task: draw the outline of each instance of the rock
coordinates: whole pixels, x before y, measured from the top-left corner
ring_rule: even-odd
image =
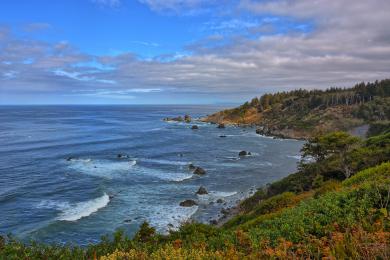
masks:
[[[217,225],[218,224],[217,220],[211,220],[210,223],[212,225]]]
[[[222,214],[225,215],[229,214],[229,211],[224,208],[222,208],[221,211]]]
[[[223,200],[221,199],[219,199],[215,202],[219,203],[223,203]]]
[[[196,167],[193,173],[193,174],[202,175],[206,174],[206,172],[203,168],[199,167]]]
[[[246,151],[240,151],[238,155],[241,156],[247,156],[248,154],[248,152]]]
[[[188,169],[190,170],[194,170],[198,167],[195,166],[191,163],[188,165]]]
[[[133,220],[129,219],[127,219],[123,221],[125,222],[123,223],[129,223]]]
[[[196,130],[200,128],[196,125],[194,125],[190,128],[193,130]]]
[[[221,123],[216,127],[220,129],[221,129],[225,128],[225,124]]]
[[[247,155],[252,155],[251,152],[248,152]]]
[[[68,157],[67,156],[66,161],[70,161],[74,159],[73,157]]]
[[[183,122],[184,121],[183,117],[179,116],[178,117],[174,117],[172,118],[168,117],[163,119],[165,121],[170,121]]]
[[[167,226],[171,228],[175,227],[174,226],[173,224],[169,223]]]
[[[180,202],[180,203],[179,205],[183,207],[191,207],[197,205],[198,205],[194,200],[188,199],[187,200]]]
[[[201,186],[196,193],[196,194],[201,195],[203,195],[208,194],[208,193],[205,187]]]
[[[129,156],[127,155],[122,154],[118,154],[117,157],[118,159],[129,158]]]
[[[187,123],[190,123],[192,120],[190,116],[189,115],[185,115],[184,117],[184,121]]]

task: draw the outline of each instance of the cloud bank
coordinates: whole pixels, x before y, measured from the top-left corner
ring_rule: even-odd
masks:
[[[224,16],[225,22],[217,24],[212,22],[207,25],[211,27],[209,37],[194,42],[185,47],[186,55],[169,54],[144,61],[132,52],[113,56],[95,56],[82,53],[69,43],[65,42],[50,44],[45,42],[18,38],[6,27],[0,28],[0,93],[15,94],[25,92],[36,94],[86,95],[113,98],[122,98],[130,95],[130,100],[136,100],[138,94],[194,95],[208,95],[212,94],[221,99],[231,100],[260,94],[266,91],[276,91],[291,88],[319,88],[333,86],[347,86],[357,82],[388,78],[390,73],[390,31],[387,27],[390,23],[390,0],[367,0],[355,1],[351,0],[329,1],[325,0],[269,1],[231,1],[232,11]],[[194,10],[199,11],[217,4],[212,1],[192,0],[188,1],[176,0],[159,1],[155,0],[139,0],[153,11],[160,13],[167,12],[171,15],[184,15]],[[279,33],[277,29],[279,19],[286,19],[299,26],[292,26]],[[215,30],[239,28],[240,33],[219,34]],[[242,20],[242,14],[250,16],[253,22]],[[100,2],[115,3],[120,1],[95,1]],[[303,28],[308,24],[312,25],[310,30]]]

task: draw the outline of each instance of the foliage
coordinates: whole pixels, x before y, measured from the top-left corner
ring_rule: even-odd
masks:
[[[0,259],[180,259],[317,259],[388,259],[390,255],[390,217],[388,213],[390,209],[390,133],[373,136],[364,141],[340,132],[312,138],[302,152],[316,159],[304,163],[298,172],[257,191],[255,195],[241,203],[241,212],[221,227],[217,227],[198,223],[186,223],[178,230],[166,235],[157,234],[154,228],[145,222],[133,238],[128,238],[120,229],[112,235],[103,237],[100,243],[83,248],[69,245],[49,245],[32,242],[28,244],[22,243],[10,236],[0,237]],[[352,174],[348,177],[342,174],[340,163],[340,156],[344,156]]]
[[[280,92],[272,94],[265,94],[258,98],[254,98],[250,101],[236,108],[223,111],[210,116],[204,120],[217,123],[223,122],[228,123],[258,125],[264,128],[262,133],[281,137],[296,138],[307,138],[317,134],[322,134],[334,131],[347,131],[364,124],[373,124],[379,121],[390,120],[390,79],[380,81],[376,81],[371,83],[360,83],[351,88],[330,88],[326,90],[306,90],[300,89],[287,92]]]
[[[377,135],[389,133],[390,131],[390,121],[380,121],[372,123],[371,122],[369,129],[367,133],[367,136],[370,137]]]

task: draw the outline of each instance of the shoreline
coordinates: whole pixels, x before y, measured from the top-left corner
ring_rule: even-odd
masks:
[[[275,134],[270,131],[266,132],[258,131],[260,127],[264,127],[257,124],[245,124],[226,122],[216,122],[207,120],[208,115],[205,117],[195,118],[191,118],[191,121],[180,120],[176,120],[180,117],[172,118],[164,118],[163,121],[170,123],[181,123],[190,125],[193,124],[205,124],[216,125],[221,124],[225,126],[235,127],[240,128],[250,128],[255,129],[255,133],[260,136],[265,138],[280,139],[292,140],[301,141],[307,141],[309,137],[303,138],[299,138],[277,134]],[[230,207],[222,207],[221,212],[222,216],[213,219],[206,223],[206,224],[218,227],[219,228],[223,227],[223,225],[233,218],[237,216],[241,213],[241,209],[240,204],[244,201],[250,198],[260,189],[265,188],[265,185],[259,187],[251,188],[247,191],[247,195],[239,199]],[[192,222],[199,222],[194,217],[193,213],[187,221]],[[293,174],[294,173],[288,173],[286,176]]]

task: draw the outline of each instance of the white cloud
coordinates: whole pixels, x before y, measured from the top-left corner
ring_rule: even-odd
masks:
[[[186,95],[201,94],[223,98],[227,96],[241,98],[244,94],[248,96],[271,90],[276,91],[287,88],[305,88],[337,86],[347,86],[360,81],[376,80],[390,77],[390,32],[387,27],[390,22],[390,1],[384,0],[339,1],[311,0],[299,1],[240,1],[239,10],[251,13],[261,21],[265,14],[276,19],[280,16],[299,21],[308,21],[313,24],[313,31],[302,33],[292,31],[282,34],[271,34],[249,37],[234,35],[228,38],[218,35],[196,42],[189,48],[190,52],[180,56],[170,55],[149,60],[142,60],[132,53],[126,53],[114,56],[92,56],[81,53],[65,42],[53,44],[17,38],[9,33],[7,28],[0,28],[0,70],[3,76],[0,80],[0,91],[13,92],[28,91],[38,93],[75,93],[71,91],[105,89],[97,95],[115,97],[162,94],[166,92]],[[180,1],[145,1],[159,10],[168,9],[200,7],[203,1],[195,1],[191,4]],[[93,61],[100,66],[73,66],[77,64],[88,64]],[[4,72],[15,72],[12,78],[4,76]],[[234,13],[227,23],[236,19]],[[24,64],[26,59],[31,59],[32,63]],[[107,67],[112,69],[100,69]]]
[[[113,8],[115,7],[119,7],[121,4],[121,0],[90,0],[94,3],[100,6],[104,7],[104,6]]]

